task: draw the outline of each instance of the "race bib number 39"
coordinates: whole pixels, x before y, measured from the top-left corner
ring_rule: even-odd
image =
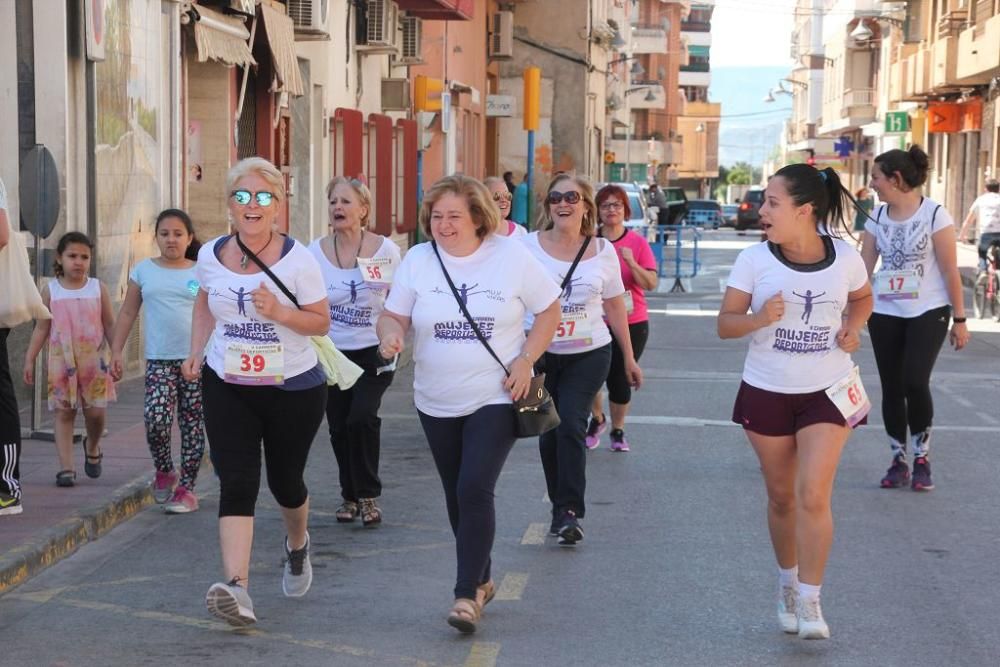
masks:
[[[395,268],[392,258],[386,257],[360,258],[360,256],[357,261],[364,281],[368,283],[382,285],[387,285],[391,284]]]
[[[284,370],[283,347],[280,343],[256,343],[228,342],[225,354],[225,382],[234,384],[255,385],[279,385],[284,383]]]
[[[876,275],[876,291],[880,299],[889,300],[917,299],[919,297],[920,275],[914,270],[905,270],[893,271],[881,270]]]
[[[564,313],[556,331],[552,344],[553,348],[561,350],[592,345],[592,327],[585,311],[577,313]]]
[[[843,416],[849,426],[854,427],[867,416],[871,409],[871,404],[861,380],[859,367],[855,366],[847,376],[830,387],[826,392]]]

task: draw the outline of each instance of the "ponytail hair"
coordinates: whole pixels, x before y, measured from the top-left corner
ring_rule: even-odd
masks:
[[[192,260],[197,260],[198,253],[202,245],[196,235],[191,217],[185,211],[175,208],[169,208],[160,212],[156,219],[154,227],[154,234],[156,234],[162,221],[168,218],[175,218],[181,221],[191,237],[191,241],[185,252],[185,259]]]
[[[850,227],[846,224],[845,215],[848,200],[861,210],[856,201],[844,187],[837,172],[829,167],[819,170],[808,164],[792,164],[782,168],[773,175],[782,177],[786,183],[788,193],[797,207],[810,203],[813,207],[818,233],[841,239],[840,229],[846,231],[849,237],[854,238]]]
[[[874,163],[878,165],[883,174],[890,179],[898,173],[900,181],[899,187],[904,190],[918,188],[926,182],[930,166],[928,154],[917,145],[913,145],[907,150],[893,149],[880,154],[874,159]]]

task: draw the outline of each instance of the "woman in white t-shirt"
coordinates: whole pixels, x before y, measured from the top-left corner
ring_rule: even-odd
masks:
[[[394,378],[394,364],[385,362],[378,355],[378,338],[374,329],[396,270],[400,262],[400,250],[392,240],[368,230],[372,206],[371,191],[360,181],[337,177],[327,187],[330,234],[313,242],[309,247],[321,267],[328,300],[330,323],[329,336],[339,350],[365,371],[349,390],[330,386],[326,411],[331,443],[338,463],[342,502],[335,512],[337,522],[350,523],[360,516],[366,528],[381,524],[382,512],[376,503],[382,489],[379,473],[381,423],[378,414],[382,398]]]
[[[411,247],[399,268],[377,326],[381,357],[388,359],[402,352],[406,331],[414,330],[414,401],[444,488],[450,522],[457,541],[457,572],[454,604],[447,623],[464,633],[475,632],[483,606],[494,596],[490,557],[495,531],[494,487],[515,438],[512,401],[526,396],[534,364],[551,340],[559,319],[558,288],[524,246],[495,232],[502,221],[486,187],[474,179],[456,174],[439,180],[426,194],[419,213],[422,229],[433,241]],[[508,377],[477,336],[463,312],[459,299],[510,373]],[[522,321],[527,313],[534,315],[534,324],[525,338]]]
[[[308,337],[327,334],[330,325],[320,266],[306,247],[273,229],[285,194],[283,174],[267,160],[255,156],[236,163],[227,173],[228,210],[235,233],[207,242],[198,253],[197,276],[200,286],[194,308],[190,354],[181,367],[187,380],[202,379],[205,420],[213,465],[220,482],[220,539],[225,583],[212,584],[205,599],[210,613],[237,627],[256,622],[247,587],[254,528],[254,510],[260,484],[260,453],[262,443],[268,483],[285,523],[283,590],[287,597],[305,596],[313,579],[308,553],[308,491],[302,478],[309,450],[322,419],[327,397],[326,376]],[[296,298],[287,297],[278,282]]]
[[[869,275],[874,275],[875,311],[868,325],[882,386],[882,414],[894,459],[881,482],[882,488],[897,488],[909,484],[914,491],[928,491],[934,488],[928,459],[933,412],[930,378],[936,358],[949,332],[949,321],[954,314],[950,337],[955,349],[961,349],[969,342],[961,281],[957,265],[955,228],[952,218],[944,208],[920,193],[929,169],[928,155],[916,145],[906,151],[894,149],[876,156],[872,170],[871,187],[883,202],[866,225],[862,253]],[[914,456],[912,477],[907,462],[907,428]],[[882,261],[879,272],[873,272],[880,256]]]
[[[612,329],[623,356],[625,381],[634,388],[641,386],[642,374],[635,359],[628,325],[625,292],[618,256],[611,240],[596,238],[598,215],[592,185],[583,178],[562,174],[550,182],[541,221],[543,231],[529,234],[523,242],[543,265],[551,277],[563,287],[560,297],[561,315],[555,338],[543,358],[547,388],[556,404],[561,421],[558,428],[540,436],[539,447],[552,509],[550,534],[559,536],[559,545],[572,546],[584,538],[579,521],[585,514],[586,458],[585,442],[591,407],[595,395],[607,378],[611,362]]]
[[[799,164],[784,167],[770,179],[760,211],[761,227],[768,240],[741,251],[733,267],[718,318],[718,332],[721,339],[751,337],[742,382],[734,405],[733,420],[743,427],[758,458],[767,489],[770,534],[779,569],[778,616],[781,629],[807,639],[829,638],[829,630],[821,611],[819,593],[833,535],[831,504],[832,488],[841,452],[855,425],[862,424],[870,407],[850,355],[860,346],[860,331],[872,310],[871,290],[861,257],[851,244],[832,236],[835,227],[844,226],[844,191],[836,171]]]
[[[524,227],[511,220],[511,213],[513,196],[503,179],[491,175],[483,181],[491,193],[492,198],[499,210],[501,218],[501,223],[496,233],[502,236],[517,237],[526,235],[527,231]]]

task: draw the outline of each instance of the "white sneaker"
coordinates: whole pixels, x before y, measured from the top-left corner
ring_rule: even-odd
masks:
[[[287,535],[285,540],[284,547],[286,556],[282,584],[283,592],[286,597],[302,597],[308,592],[312,581],[312,569],[309,554],[310,539],[307,531],[305,546],[293,551],[289,549]]]
[[[800,596],[797,600],[798,626],[798,636],[802,639],[828,639],[830,635],[830,630],[823,617],[821,606],[818,598],[805,600]]]
[[[246,627],[256,622],[251,599],[245,588],[237,584],[234,578],[228,584],[216,583],[211,586],[206,595],[206,606],[211,614],[236,627]]]
[[[798,593],[795,587],[791,586],[782,586],[778,602],[778,618],[779,624],[783,632],[791,634],[796,634],[799,630],[798,618],[796,614]]]

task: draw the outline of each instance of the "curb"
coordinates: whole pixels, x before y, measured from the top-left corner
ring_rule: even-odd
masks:
[[[76,517],[70,518],[29,541],[0,556],[0,595],[21,584],[50,566],[74,553],[82,546],[101,537],[116,526],[132,517],[153,502],[150,486],[150,474],[144,474],[117,490],[107,503],[81,510]]]

